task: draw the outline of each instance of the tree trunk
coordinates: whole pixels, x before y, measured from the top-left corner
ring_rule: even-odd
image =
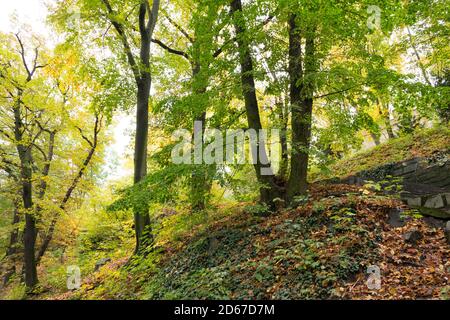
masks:
[[[191,207],[193,211],[200,211],[205,209],[206,205],[206,198],[209,191],[207,180],[207,165],[205,164],[194,163],[193,166],[194,166],[191,178],[191,193],[190,195]],[[202,147],[197,151],[203,153],[204,148],[203,144],[204,142],[205,124],[206,116],[206,112],[202,112],[202,114],[194,119],[194,123],[198,123],[194,127],[194,134],[193,132],[194,139],[198,139],[197,143],[201,143]],[[198,128],[198,124],[201,124],[201,128]]]
[[[370,134],[376,146],[380,145],[380,137],[376,134],[372,132],[370,132]]]
[[[19,203],[14,202],[13,220],[12,223],[13,229],[10,236],[10,241],[6,253],[5,259],[9,258],[11,261],[11,265],[4,276],[3,285],[7,284],[12,276],[16,273],[15,260],[15,256],[17,252],[17,246],[19,242],[19,231],[18,224],[20,220],[19,209]]]
[[[142,181],[147,173],[147,161],[148,123],[149,116],[148,112],[151,83],[150,60],[150,47],[154,30],[158,17],[160,4],[160,0],[153,0],[151,9],[147,1],[140,1],[138,17],[140,39],[139,61],[136,60],[125,30],[126,26],[114,18],[117,14],[113,9],[108,0],[102,0],[108,12],[111,16],[110,21],[116,30],[119,37],[122,43],[124,52],[127,57],[128,63],[134,76],[137,87],[137,96],[136,125],[134,159],[134,183],[136,184]],[[153,240],[151,232],[150,218],[147,204],[142,203],[134,208],[134,216],[136,240],[135,254],[139,253],[145,247],[151,244]]]
[[[148,116],[149,109],[148,108],[151,82],[151,78],[149,73],[138,82],[137,101],[136,128],[135,140],[134,163],[134,183],[136,184],[143,180],[147,174],[147,154],[148,132],[149,125],[148,124],[149,114]],[[136,239],[136,246],[135,253],[139,252],[144,243],[148,244],[152,242],[150,219],[148,209],[148,205],[140,203],[139,208],[135,208],[134,212],[134,216]]]
[[[287,188],[286,199],[288,203],[292,202],[295,197],[307,194],[308,185],[307,182],[307,173],[309,157],[309,150],[311,134],[312,113],[313,99],[313,91],[312,87],[309,83],[311,79],[305,79],[314,71],[314,33],[309,29],[305,34],[305,58],[302,62],[302,34],[296,22],[297,14],[291,14],[289,21],[289,62],[290,92],[292,121],[292,142],[290,175]]]
[[[255,84],[253,72],[253,62],[251,57],[249,45],[245,38],[246,27],[243,21],[237,14],[242,15],[242,5],[241,0],[232,0],[231,6],[233,17],[233,21],[236,32],[236,40],[238,45],[239,51],[241,70],[241,82],[245,105],[248,124],[249,129],[254,129],[258,135],[262,127],[256,94]],[[256,154],[257,158],[254,165],[258,181],[260,184],[260,201],[272,207],[274,206],[273,199],[280,197],[280,189],[276,184],[270,163],[264,164],[261,162],[267,162],[268,158],[265,145],[258,143],[252,143],[253,154]]]
[[[160,1],[154,0],[151,11],[144,3],[141,3],[139,13],[139,28],[141,40],[140,53],[140,66],[130,63],[132,68],[141,69],[137,78],[137,102],[136,125],[135,141],[134,162],[134,183],[137,184],[143,180],[147,174],[147,149],[149,121],[149,103],[151,83],[152,79],[150,69],[150,56],[151,40],[158,16]],[[148,204],[143,203],[134,209],[134,216],[136,239],[136,243],[135,254],[139,253],[145,248],[151,245],[153,240]],[[148,14],[148,22],[146,22],[146,14]]]
[[[32,156],[30,146],[26,145],[23,138],[23,129],[24,125],[22,119],[20,107],[20,100],[18,100],[17,104],[14,108],[14,112],[15,124],[14,128],[15,134],[15,138],[17,142],[17,149],[20,161],[21,184],[23,205],[25,213],[24,244],[24,263],[25,283],[28,289],[32,289],[38,282],[35,258],[35,245],[37,233],[36,230],[36,222],[32,210],[33,205],[32,194]],[[19,89],[19,97],[23,94]]]
[[[83,139],[89,143],[90,147],[89,151],[82,165],[79,169],[77,174],[72,181],[67,190],[59,206],[60,211],[65,211],[66,206],[71,197],[73,192],[83,176],[93,157],[98,145],[98,136],[101,130],[102,124],[102,116],[96,114],[93,139],[89,139],[83,134],[81,129],[79,129]],[[43,239],[36,258],[36,264],[39,264],[49,245],[52,239],[59,216],[59,212],[54,214],[53,219],[51,220],[49,228]],[[55,135],[54,131],[50,136],[50,141],[48,155],[49,162],[45,165],[43,172],[44,176],[48,175],[50,167],[51,161],[53,158],[53,146]],[[44,196],[47,185],[44,179],[41,183],[39,197],[41,200]]]
[[[384,105],[380,98],[378,98],[379,110],[380,115],[382,116],[389,139],[393,139],[396,138],[391,124],[389,108],[384,106]]]
[[[215,172],[216,168],[216,164],[198,164],[194,163],[194,170],[192,174],[191,189],[191,207],[193,211],[200,211],[205,209],[208,201],[208,197],[211,191],[212,181],[211,172]],[[194,123],[196,122],[201,124],[201,129],[194,126],[194,140],[196,136],[198,138],[197,144],[201,142],[202,146],[200,150],[203,154],[204,149],[206,122],[206,110],[207,106],[203,105],[200,110],[201,114],[197,116],[194,116]],[[195,61],[191,63],[192,65],[192,80],[193,82],[192,93],[196,95],[201,95],[205,93],[207,89],[207,81],[200,80],[198,84],[196,78],[200,75],[201,65],[199,61]],[[194,47],[196,47],[196,43],[194,43]]]
[[[277,108],[281,127],[280,134],[281,155],[281,159],[279,172],[279,176],[284,179],[287,177],[288,171],[288,165],[289,157],[288,153],[287,134],[288,116],[285,110],[285,106],[283,102],[279,101],[277,104]]]

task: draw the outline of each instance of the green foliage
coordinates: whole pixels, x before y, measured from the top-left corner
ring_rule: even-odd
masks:
[[[258,202],[258,204],[250,205],[245,207],[244,210],[246,212],[252,215],[262,217],[270,215],[271,212],[269,207],[267,204],[263,203],[259,204]]]
[[[252,165],[174,165],[170,155],[175,145],[171,135],[183,127],[190,135],[195,120],[202,118],[204,127],[226,129],[246,129],[249,124],[242,84],[248,74],[242,74],[237,42],[248,43],[256,88],[257,115],[264,129],[282,129],[286,136],[288,153],[284,168],[289,170],[289,158],[297,152],[292,118],[291,67],[288,27],[291,17],[296,18],[302,43],[313,42],[314,54],[302,49],[298,58],[306,72],[299,82],[302,97],[313,97],[313,117],[304,122],[304,132],[312,131],[311,146],[301,150],[309,154],[310,181],[347,176],[404,160],[450,150],[448,11],[448,0],[435,0],[432,5],[423,1],[351,0],[265,0],[243,1],[243,11],[230,15],[230,0],[195,0],[162,2],[160,15],[154,35],[149,66],[144,65],[140,48],[139,7],[146,4],[135,0],[59,0],[49,5],[49,22],[64,40],[47,49],[43,39],[28,33],[22,46],[13,35],[0,33],[0,234],[0,259],[6,251],[11,232],[17,228],[22,240],[24,213],[31,213],[37,221],[38,244],[52,229],[53,216],[60,220],[48,251],[41,262],[44,279],[36,293],[43,294],[49,287],[56,291],[65,291],[65,268],[68,263],[80,266],[85,282],[74,297],[86,299],[115,298],[190,299],[252,299],[281,298],[310,299],[335,297],[334,284],[341,283],[360,270],[364,263],[378,254],[372,250],[377,226],[367,225],[359,207],[369,201],[383,201],[385,196],[400,194],[402,181],[388,175],[381,167],[366,184],[363,193],[348,193],[341,197],[314,198],[312,194],[295,197],[287,210],[272,214],[268,205],[255,203],[261,188]],[[151,71],[152,87],[146,89],[152,96],[149,101],[148,175],[137,184],[130,185],[126,176],[118,188],[105,181],[103,165],[111,134],[104,129],[119,112],[133,112],[142,71]],[[134,239],[132,212],[148,212],[151,217],[154,246],[125,263],[104,267],[93,274],[95,263],[101,258],[110,257],[115,261],[132,255]],[[16,205],[21,221],[11,226],[14,203],[20,198],[21,182],[28,179],[32,182],[33,208],[25,212],[21,203]],[[24,146],[30,150],[32,177],[22,178],[23,165],[17,151]],[[381,11],[380,25],[371,28],[369,6],[377,6]],[[23,286],[12,286],[5,296],[15,298],[24,296]],[[49,159],[51,131],[56,133],[53,160]],[[404,213],[417,219],[426,209],[420,208]],[[285,188],[288,172],[280,173],[280,188]],[[232,23],[246,27],[236,38]],[[92,132],[94,122],[102,129],[95,141]],[[360,151],[372,142],[380,145],[370,150]],[[96,149],[92,159],[86,158],[92,148]],[[196,201],[206,205],[195,211]]]

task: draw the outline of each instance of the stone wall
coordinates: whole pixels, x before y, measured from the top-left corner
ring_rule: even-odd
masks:
[[[378,182],[388,180],[392,177],[400,178],[402,186],[400,194],[401,199],[407,204],[412,207],[431,209],[429,210],[420,210],[425,214],[446,219],[450,218],[450,151],[439,152],[428,158],[415,158],[401,162],[388,164],[369,170],[363,171],[348,177],[331,181],[340,183],[364,185],[368,181],[373,181]]]

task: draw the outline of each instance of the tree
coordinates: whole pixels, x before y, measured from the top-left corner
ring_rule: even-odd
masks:
[[[249,128],[254,130],[259,133],[262,128],[259,110],[254,77],[253,61],[251,56],[250,45],[247,41],[245,19],[242,12],[242,4],[240,0],[233,0],[231,3],[231,12],[233,15],[233,22],[236,34],[236,41],[238,45],[240,61],[242,94],[244,98],[247,118]],[[274,205],[273,200],[280,196],[280,188],[276,183],[270,162],[269,162],[265,144],[259,142],[250,146],[254,149],[254,153],[257,157],[254,166],[257,178],[260,185],[260,201],[272,207]]]
[[[13,224],[17,224],[20,216],[24,214],[25,226],[23,233],[23,253],[25,285],[31,290],[38,282],[36,267],[46,250],[51,240],[55,226],[61,211],[63,212],[75,189],[83,177],[85,170],[91,163],[99,145],[99,134],[104,123],[102,109],[94,106],[95,121],[92,139],[86,133],[86,129],[73,123],[82,123],[86,115],[79,111],[83,100],[81,91],[87,88],[81,84],[84,79],[64,78],[62,67],[49,57],[49,53],[36,46],[31,63],[28,61],[27,46],[19,34],[15,35],[16,41],[2,34],[5,46],[1,49],[5,54],[2,58],[2,65],[0,89],[4,94],[0,110],[4,127],[0,132],[0,137],[5,143],[1,149],[1,157],[12,183],[18,183],[22,201],[15,202]],[[78,163],[78,157],[84,146],[76,147],[77,135],[90,146],[90,150],[84,159],[81,155],[81,164],[73,180],[65,178],[55,176],[57,172],[52,170],[54,166],[64,166],[64,161],[72,167]],[[76,152],[68,158],[59,156],[55,161],[55,151],[63,151],[65,146]],[[12,228],[9,255],[16,253],[12,248],[18,237],[18,228]],[[44,231],[49,214],[52,216],[48,230]],[[40,248],[36,254],[36,241],[40,234]],[[48,63],[41,63],[41,56],[47,58]],[[64,60],[65,68],[72,70]],[[73,140],[64,140],[69,137],[76,138]],[[66,190],[60,201],[59,196]],[[17,46],[19,54],[14,53]],[[47,195],[50,189],[51,196]],[[80,79],[80,83],[74,82]],[[72,104],[76,103],[76,109]]]
[[[135,83],[136,111],[136,125],[134,155],[134,184],[139,184],[147,174],[147,149],[148,139],[150,90],[152,82],[150,60],[152,39],[158,17],[160,6],[160,0],[154,0],[151,5],[147,0],[131,1],[124,2],[120,1],[98,0],[94,1],[80,0],[70,4],[60,1],[53,10],[53,20],[63,33],[69,34],[68,41],[72,44],[81,43],[85,40],[80,33],[85,32],[88,39],[92,37],[92,28],[88,27],[83,30],[70,28],[68,22],[71,18],[70,12],[73,6],[82,11],[78,23],[88,25],[92,23],[100,28],[105,27],[105,36],[108,35],[108,44],[111,51],[120,63],[118,65],[126,67],[131,73]],[[136,244],[135,253],[138,253],[153,242],[148,205],[143,203],[134,207],[134,226],[136,238]],[[114,31],[115,36],[109,36],[111,30]],[[94,41],[100,40],[96,36]]]

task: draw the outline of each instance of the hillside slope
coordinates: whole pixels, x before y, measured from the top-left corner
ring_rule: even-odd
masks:
[[[84,276],[80,290],[66,292],[44,288],[35,298],[68,299],[449,299],[450,248],[445,231],[445,221],[423,217],[414,209],[407,206],[395,195],[388,195],[369,185],[363,186],[339,184],[313,183],[309,199],[296,208],[283,209],[267,217],[257,216],[262,207],[254,204],[229,204],[196,214],[172,211],[160,217],[155,250],[145,257],[128,261],[127,256],[120,257],[112,251],[104,251],[102,255],[114,258],[94,273],[94,261],[90,262],[89,271]],[[449,130],[433,129],[410,137],[400,138],[337,164],[331,169],[339,176],[344,176],[382,164],[419,156],[428,156],[439,150],[449,150]],[[379,290],[368,287],[368,268],[379,268],[381,284]]]
[[[317,185],[313,188],[311,200],[301,207],[281,212],[268,218],[258,218],[241,209],[207,226],[203,230],[166,244],[157,253],[153,253],[133,267],[118,268],[126,261],[113,262],[92,275],[79,290],[59,297],[66,299],[255,299],[447,299],[449,291],[448,280],[450,250],[442,228],[433,228],[422,219],[417,219],[397,200],[388,198],[360,188],[346,185],[322,186]],[[371,290],[367,285],[367,268],[374,265],[381,270],[381,290]],[[398,224],[392,222],[399,208],[403,208],[404,220]],[[404,240],[410,232],[421,234],[419,239]]]
[[[437,127],[418,131],[416,133],[389,140],[389,141],[366,151],[359,152],[349,158],[343,159],[330,166],[327,171],[312,174],[311,180],[316,181],[336,177],[342,178],[348,176],[353,175],[359,172],[368,170],[391,163],[394,163],[420,157],[429,157],[438,152],[450,152],[450,128],[441,126]]]

